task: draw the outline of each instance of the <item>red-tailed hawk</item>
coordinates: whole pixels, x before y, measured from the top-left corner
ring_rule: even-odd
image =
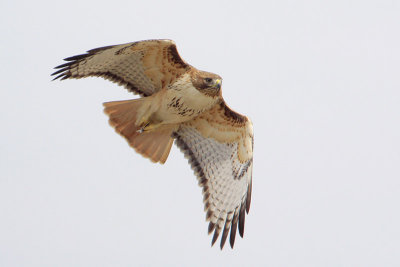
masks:
[[[165,163],[168,156],[174,139],[176,144],[185,155],[194,171],[203,190],[206,219],[209,223],[208,232],[213,233],[212,246],[223,231],[220,246],[222,250],[230,230],[230,244],[233,249],[237,228],[241,237],[243,237],[245,216],[249,211],[251,197],[253,156],[253,129],[251,121],[245,116],[239,114],[230,109],[223,100],[221,92],[221,77],[215,74],[198,70],[188,64],[179,56],[175,43],[170,40],[150,40],[93,49],[84,54],[66,58],[67,63],[60,65],[52,75],[58,75],[54,79],[82,78],[92,76],[98,76],[118,83],[142,98],[104,103],[104,110],[116,132],[123,136],[137,152],[155,162]]]

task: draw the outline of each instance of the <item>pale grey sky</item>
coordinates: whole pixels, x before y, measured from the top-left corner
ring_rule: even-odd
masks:
[[[87,1],[4,1],[0,4],[1,16],[0,71],[2,75],[0,124],[0,266],[400,266],[400,126],[400,1]],[[233,109],[250,117],[254,123],[255,145],[252,207],[246,219],[245,239],[237,239],[234,251],[227,247],[221,252],[218,246],[211,248],[203,208],[201,190],[192,171],[180,151],[174,147],[165,166],[154,164],[134,152],[108,124],[101,104],[107,101],[128,99],[134,97],[122,88],[99,78],[50,82],[52,68],[62,63],[62,59],[96,47],[154,38],[175,39],[182,57],[197,68],[217,73],[224,78],[223,96]]]

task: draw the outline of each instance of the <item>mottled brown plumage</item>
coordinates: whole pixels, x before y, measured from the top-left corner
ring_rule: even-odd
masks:
[[[230,231],[230,244],[233,249],[237,229],[243,238],[245,214],[249,212],[251,192],[253,145],[253,127],[248,118],[235,112],[227,106],[222,97],[221,86],[222,78],[215,74],[198,70],[187,63],[179,56],[175,43],[170,40],[150,40],[93,49],[84,54],[66,58],[67,63],[60,65],[52,75],[58,75],[54,79],[82,78],[92,76],[99,76],[117,83],[142,97],[137,99],[104,103],[104,111],[109,117],[109,123],[137,152],[155,162],[166,163],[174,139],[194,171],[203,190],[203,200],[206,213],[206,219],[209,223],[208,232],[213,233],[212,244],[214,244],[222,231],[220,246],[222,250]]]

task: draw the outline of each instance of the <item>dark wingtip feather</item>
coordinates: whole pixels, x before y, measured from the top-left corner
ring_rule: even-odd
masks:
[[[251,201],[252,185],[252,180],[250,180],[250,182],[248,186],[248,189],[246,197],[246,213],[249,213]]]
[[[245,210],[244,203],[242,203],[239,214],[239,233],[242,238],[243,238],[244,234],[245,217]]]
[[[229,227],[230,221],[226,221],[224,229],[222,235],[221,239],[220,248],[222,250],[226,241],[229,231]]]
[[[230,245],[232,249],[234,246],[235,238],[237,230],[238,222],[239,213],[235,211],[235,213],[232,222],[230,234]]]
[[[81,55],[77,55],[69,57],[64,59],[64,61],[77,61],[87,57],[90,54],[79,54]]]
[[[59,65],[59,66],[54,67],[54,69],[58,69],[71,66],[73,63],[74,62],[67,62],[67,63]]]
[[[212,237],[212,242],[211,246],[213,246],[218,238],[219,236],[220,229],[217,227],[214,232],[213,239]]]
[[[63,68],[63,69],[58,70],[51,74],[51,76],[57,75],[58,74],[67,70],[67,68]]]
[[[57,76],[53,79],[51,80],[53,81],[61,77],[65,76],[65,73],[61,73],[61,74]],[[62,78],[61,80],[62,80],[66,78]],[[52,73],[52,75],[53,75],[53,74]]]
[[[236,222],[233,223],[231,227],[230,238],[230,245],[232,249],[233,249],[235,241],[236,234],[237,230],[237,219]]]

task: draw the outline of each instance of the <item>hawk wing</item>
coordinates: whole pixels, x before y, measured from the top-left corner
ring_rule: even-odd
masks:
[[[213,232],[212,245],[216,242],[221,231],[223,229],[220,246],[222,250],[230,229],[230,244],[233,249],[237,227],[242,238],[244,231],[245,214],[249,212],[251,198],[252,176],[253,142],[253,131],[252,124],[248,118],[233,111],[223,102],[214,108],[191,121],[181,125],[178,131],[174,133],[177,145],[188,159],[199,181],[199,185],[203,187],[203,200],[205,205],[206,219],[209,223],[208,232]]]
[[[82,78],[92,76],[99,76],[122,85],[132,92],[144,96],[149,96],[172,83],[183,74],[190,70],[191,66],[186,63],[179,55],[175,43],[171,40],[148,40],[119,45],[103,47],[90,50],[85,54],[75,56],[64,59],[67,63],[54,67],[59,70],[51,75],[58,75],[53,79]]]

